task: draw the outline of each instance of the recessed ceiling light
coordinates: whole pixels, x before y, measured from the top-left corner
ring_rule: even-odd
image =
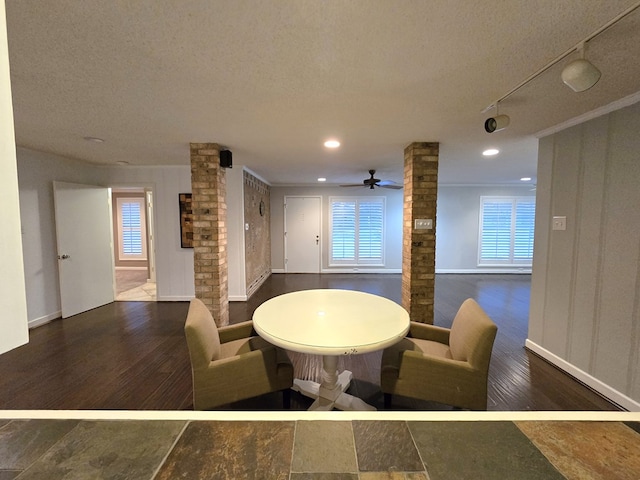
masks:
[[[104,143],[104,139],[99,138],[97,137],[93,137],[87,136],[82,138],[84,138],[84,140],[95,143]]]
[[[340,142],[336,140],[328,140],[324,142],[324,146],[328,148],[337,148],[340,146]]]
[[[119,165],[123,166],[125,165],[129,165],[129,162],[128,161],[124,161],[123,160],[115,162]]]
[[[530,177],[522,177],[520,180],[524,182],[530,181],[533,179]]]
[[[319,182],[326,182],[327,179],[323,177],[321,177],[316,180]]]
[[[496,149],[488,149],[484,151],[481,153],[485,156],[493,156],[498,154],[500,150]]]

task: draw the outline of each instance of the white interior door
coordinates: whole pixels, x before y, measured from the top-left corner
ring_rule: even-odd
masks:
[[[290,273],[319,273],[321,261],[321,241],[320,237],[321,225],[321,197],[285,197],[285,272]]]
[[[110,192],[108,188],[58,182],[54,182],[54,195],[55,215],[62,316],[65,318],[115,301],[114,282],[114,264],[112,240],[111,205]]]

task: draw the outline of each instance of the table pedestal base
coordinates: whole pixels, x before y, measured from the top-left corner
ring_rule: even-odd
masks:
[[[345,393],[349,386],[352,379],[352,372],[346,370],[337,375],[337,356],[324,355],[323,358],[323,370],[321,383],[305,380],[295,379],[292,389],[306,396],[316,399],[313,404],[309,407],[308,411],[330,411],[336,409],[347,411],[374,411],[377,409],[362,400],[349,394]]]

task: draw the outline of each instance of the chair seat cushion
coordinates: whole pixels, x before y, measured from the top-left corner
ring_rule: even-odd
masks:
[[[258,336],[254,336],[252,337],[244,338],[220,344],[220,358],[228,358],[237,355],[241,355],[246,353],[271,347],[274,346]]]

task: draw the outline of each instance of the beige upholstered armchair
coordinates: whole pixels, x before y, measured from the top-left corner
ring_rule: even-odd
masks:
[[[184,327],[191,361],[193,384],[193,401],[195,410],[211,409],[221,405],[279,390],[283,391],[285,408],[289,408],[289,395],[293,380],[293,367],[284,350],[274,346],[257,336],[250,321],[228,326],[217,328],[212,316],[205,304],[200,299],[192,299]]]
[[[487,393],[488,371],[493,345],[498,328],[473,299],[467,299],[459,309],[450,329],[415,322],[411,322],[408,336],[395,345],[384,350],[381,368],[381,387],[385,397],[385,407],[390,408],[393,394],[433,401],[467,409],[487,410]]]

